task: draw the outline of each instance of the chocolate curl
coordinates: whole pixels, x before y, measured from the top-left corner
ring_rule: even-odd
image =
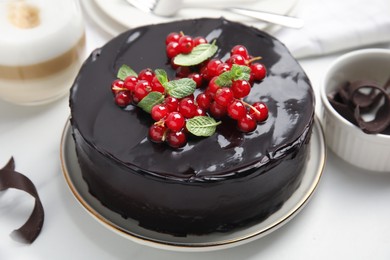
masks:
[[[368,80],[358,80],[351,83],[348,82],[341,84],[336,92],[327,96],[331,104],[339,114],[352,123],[360,127],[365,133],[374,134],[384,132],[390,125],[390,78],[382,88],[377,82]],[[373,110],[375,108],[379,108],[375,115],[375,119],[369,122],[364,121],[360,113],[367,113]],[[369,92],[362,92],[361,89],[365,89]],[[380,103],[384,100],[383,104]]]
[[[23,243],[31,244],[39,235],[43,225],[44,219],[44,210],[36,189],[33,183],[27,177],[20,173],[15,171],[15,163],[12,157],[4,168],[0,169],[0,192],[11,188],[19,189],[28,193],[35,198],[35,203],[34,208],[29,218],[20,228],[15,230],[11,233],[11,237],[16,240]]]
[[[350,82],[346,82],[340,86],[339,89],[338,93],[340,96],[342,103],[346,104],[347,106],[350,105]]]
[[[350,110],[349,105],[349,90],[348,92],[349,86],[349,82],[348,82],[339,87],[338,92],[335,92],[331,93],[328,95],[328,99],[333,108],[343,117],[347,120],[356,125],[357,123],[354,116],[354,113]]]
[[[373,81],[365,80],[359,80],[352,82],[349,86],[349,93],[351,102],[353,107],[359,106],[361,110],[368,111],[375,107],[380,101],[382,97],[382,94],[377,92],[376,89],[380,89],[380,87],[378,83]],[[371,91],[367,94],[365,94],[358,90],[360,89],[368,89]]]
[[[8,170],[12,171],[15,170],[15,163],[13,157],[11,157],[7,164],[3,167],[0,171],[3,170]]]
[[[361,116],[360,108],[360,104],[358,102],[355,108],[355,113],[354,111],[355,118],[360,128],[366,133],[374,134],[379,133],[385,130],[390,124],[390,97],[384,89],[378,86],[370,86],[370,88],[375,89],[379,91],[379,97],[378,101],[374,105],[378,103],[383,96],[384,100],[384,103],[378,110],[373,121],[365,122]],[[363,88],[367,88],[367,86],[361,85],[355,88],[352,93],[352,99],[356,105],[354,98],[356,94],[354,93],[358,93],[359,89]]]

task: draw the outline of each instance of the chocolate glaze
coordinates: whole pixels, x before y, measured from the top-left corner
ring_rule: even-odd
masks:
[[[120,35],[101,48],[93,52],[83,66],[71,90],[70,102],[72,127],[80,165],[91,192],[106,206],[124,216],[139,220],[141,225],[155,230],[182,235],[190,233],[205,233],[219,230],[224,231],[263,219],[280,207],[299,185],[307,154],[314,112],[314,95],[307,77],[300,66],[281,43],[264,32],[220,18],[189,20],[137,28]],[[110,88],[120,66],[125,63],[138,72],[145,68],[161,68],[167,71],[169,78],[174,78],[174,72],[167,61],[164,41],[167,33],[179,30],[193,36],[205,36],[210,41],[215,38],[219,47],[216,57],[226,59],[231,48],[237,44],[244,44],[253,56],[261,56],[269,72],[264,81],[255,85],[246,101],[252,103],[260,100],[266,102],[269,108],[269,118],[252,133],[245,134],[238,131],[234,122],[228,120],[219,126],[213,136],[206,138],[191,138],[186,146],[180,149],[173,149],[164,144],[154,144],[147,139],[148,128],[153,122],[149,115],[137,108],[122,110],[115,105]]]

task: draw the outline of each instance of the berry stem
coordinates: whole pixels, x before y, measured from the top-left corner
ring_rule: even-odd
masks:
[[[164,119],[160,119],[160,120],[155,122],[154,125],[160,126],[164,127],[165,125],[165,120]]]
[[[250,104],[242,100],[241,101],[243,104],[251,109],[252,109],[256,112],[254,113],[260,113],[260,111]]]
[[[165,128],[165,121],[164,119],[160,119],[160,120],[155,122],[154,125],[160,126]],[[166,128],[163,134],[161,141],[163,142],[167,141],[166,140],[167,133],[169,129],[167,128]]]
[[[255,61],[260,60],[263,58],[260,56],[256,56],[258,57],[254,57],[250,59],[247,61],[246,62],[247,65],[250,64]]]
[[[166,137],[167,135],[168,129],[164,129],[166,130],[164,132],[161,140],[163,141],[161,142],[165,142],[166,141]]]
[[[111,88],[113,89],[111,90],[118,91],[125,91],[129,89],[125,88],[122,88],[115,86]]]

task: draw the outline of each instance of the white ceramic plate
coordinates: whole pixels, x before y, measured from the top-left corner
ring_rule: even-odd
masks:
[[[89,7],[86,11],[91,18],[108,33],[115,36],[118,32],[118,28],[132,28],[145,25],[178,20],[205,17],[213,17],[217,18],[222,16],[229,20],[241,22],[251,25],[263,30],[275,31],[280,26],[276,26],[239,15],[220,10],[222,6],[238,6],[246,8],[255,9],[280,14],[290,14],[297,4],[299,0],[216,0],[211,2],[208,0],[184,0],[184,5],[191,6],[205,6],[209,8],[194,7],[181,9],[173,18],[161,17],[148,13],[143,12],[133,7],[124,0],[85,0],[81,1],[85,8]]]
[[[80,3],[83,9],[83,10],[94,23],[111,36],[115,36],[129,29],[113,20],[103,12],[100,9],[97,5],[96,6],[95,0],[81,0]]]
[[[87,185],[82,178],[75,151],[75,147],[71,132],[69,120],[66,124],[61,141],[61,158],[63,173],[67,183],[71,191],[77,200],[90,215],[99,222],[111,230],[131,240],[141,244],[164,249],[178,251],[208,251],[221,249],[240,245],[254,240],[264,236],[276,230],[291,219],[304,207],[315,190],[318,184],[324,168],[326,155],[324,139],[322,129],[317,119],[316,119],[313,130],[310,146],[310,157],[306,166],[301,185],[289,199],[284,204],[280,209],[265,220],[257,224],[234,232],[220,233],[216,233],[198,236],[177,237],[148,230],[138,226],[137,222],[123,218],[118,214],[105,207],[94,197],[89,193]]]

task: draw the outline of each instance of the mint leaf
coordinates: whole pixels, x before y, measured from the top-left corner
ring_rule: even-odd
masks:
[[[196,86],[196,82],[193,80],[189,78],[181,78],[183,79],[173,80],[168,82],[163,85],[166,89],[168,94],[173,97],[178,98],[183,98],[190,95],[195,92]]]
[[[168,81],[168,77],[166,71],[162,69],[156,69],[155,72],[155,74],[157,78],[162,85],[166,84]]]
[[[150,113],[153,107],[154,106],[163,102],[165,97],[164,96],[162,93],[158,92],[152,91],[140,101],[137,105],[139,107],[145,111],[145,112]]]
[[[138,76],[136,72],[127,65],[123,64],[119,69],[117,74],[117,78],[122,79],[120,80],[124,80],[129,76],[133,76],[137,77]]]
[[[222,122],[216,122],[214,118],[207,116],[196,116],[192,118],[188,120],[187,119],[186,126],[187,130],[191,133],[196,136],[201,136],[206,137],[210,136],[214,134],[216,130],[216,127]]]
[[[249,80],[250,78],[250,74],[251,70],[250,67],[244,65],[240,65],[234,64],[233,65],[230,71],[231,71],[232,80]]]
[[[230,87],[232,84],[232,75],[231,71],[226,71],[219,75],[215,82],[218,85],[222,87]]]
[[[177,55],[174,59],[174,64],[181,66],[190,66],[197,65],[208,59],[214,55],[218,49],[219,48],[215,45],[215,41],[212,41],[214,42],[210,44],[208,43],[200,44],[193,48],[193,49],[190,53],[186,54],[181,54]]]
[[[229,87],[232,85],[232,81],[235,80],[249,80],[250,78],[250,74],[251,70],[249,66],[233,64],[230,70],[225,72],[218,76],[218,77],[215,82],[218,85],[222,87]]]

